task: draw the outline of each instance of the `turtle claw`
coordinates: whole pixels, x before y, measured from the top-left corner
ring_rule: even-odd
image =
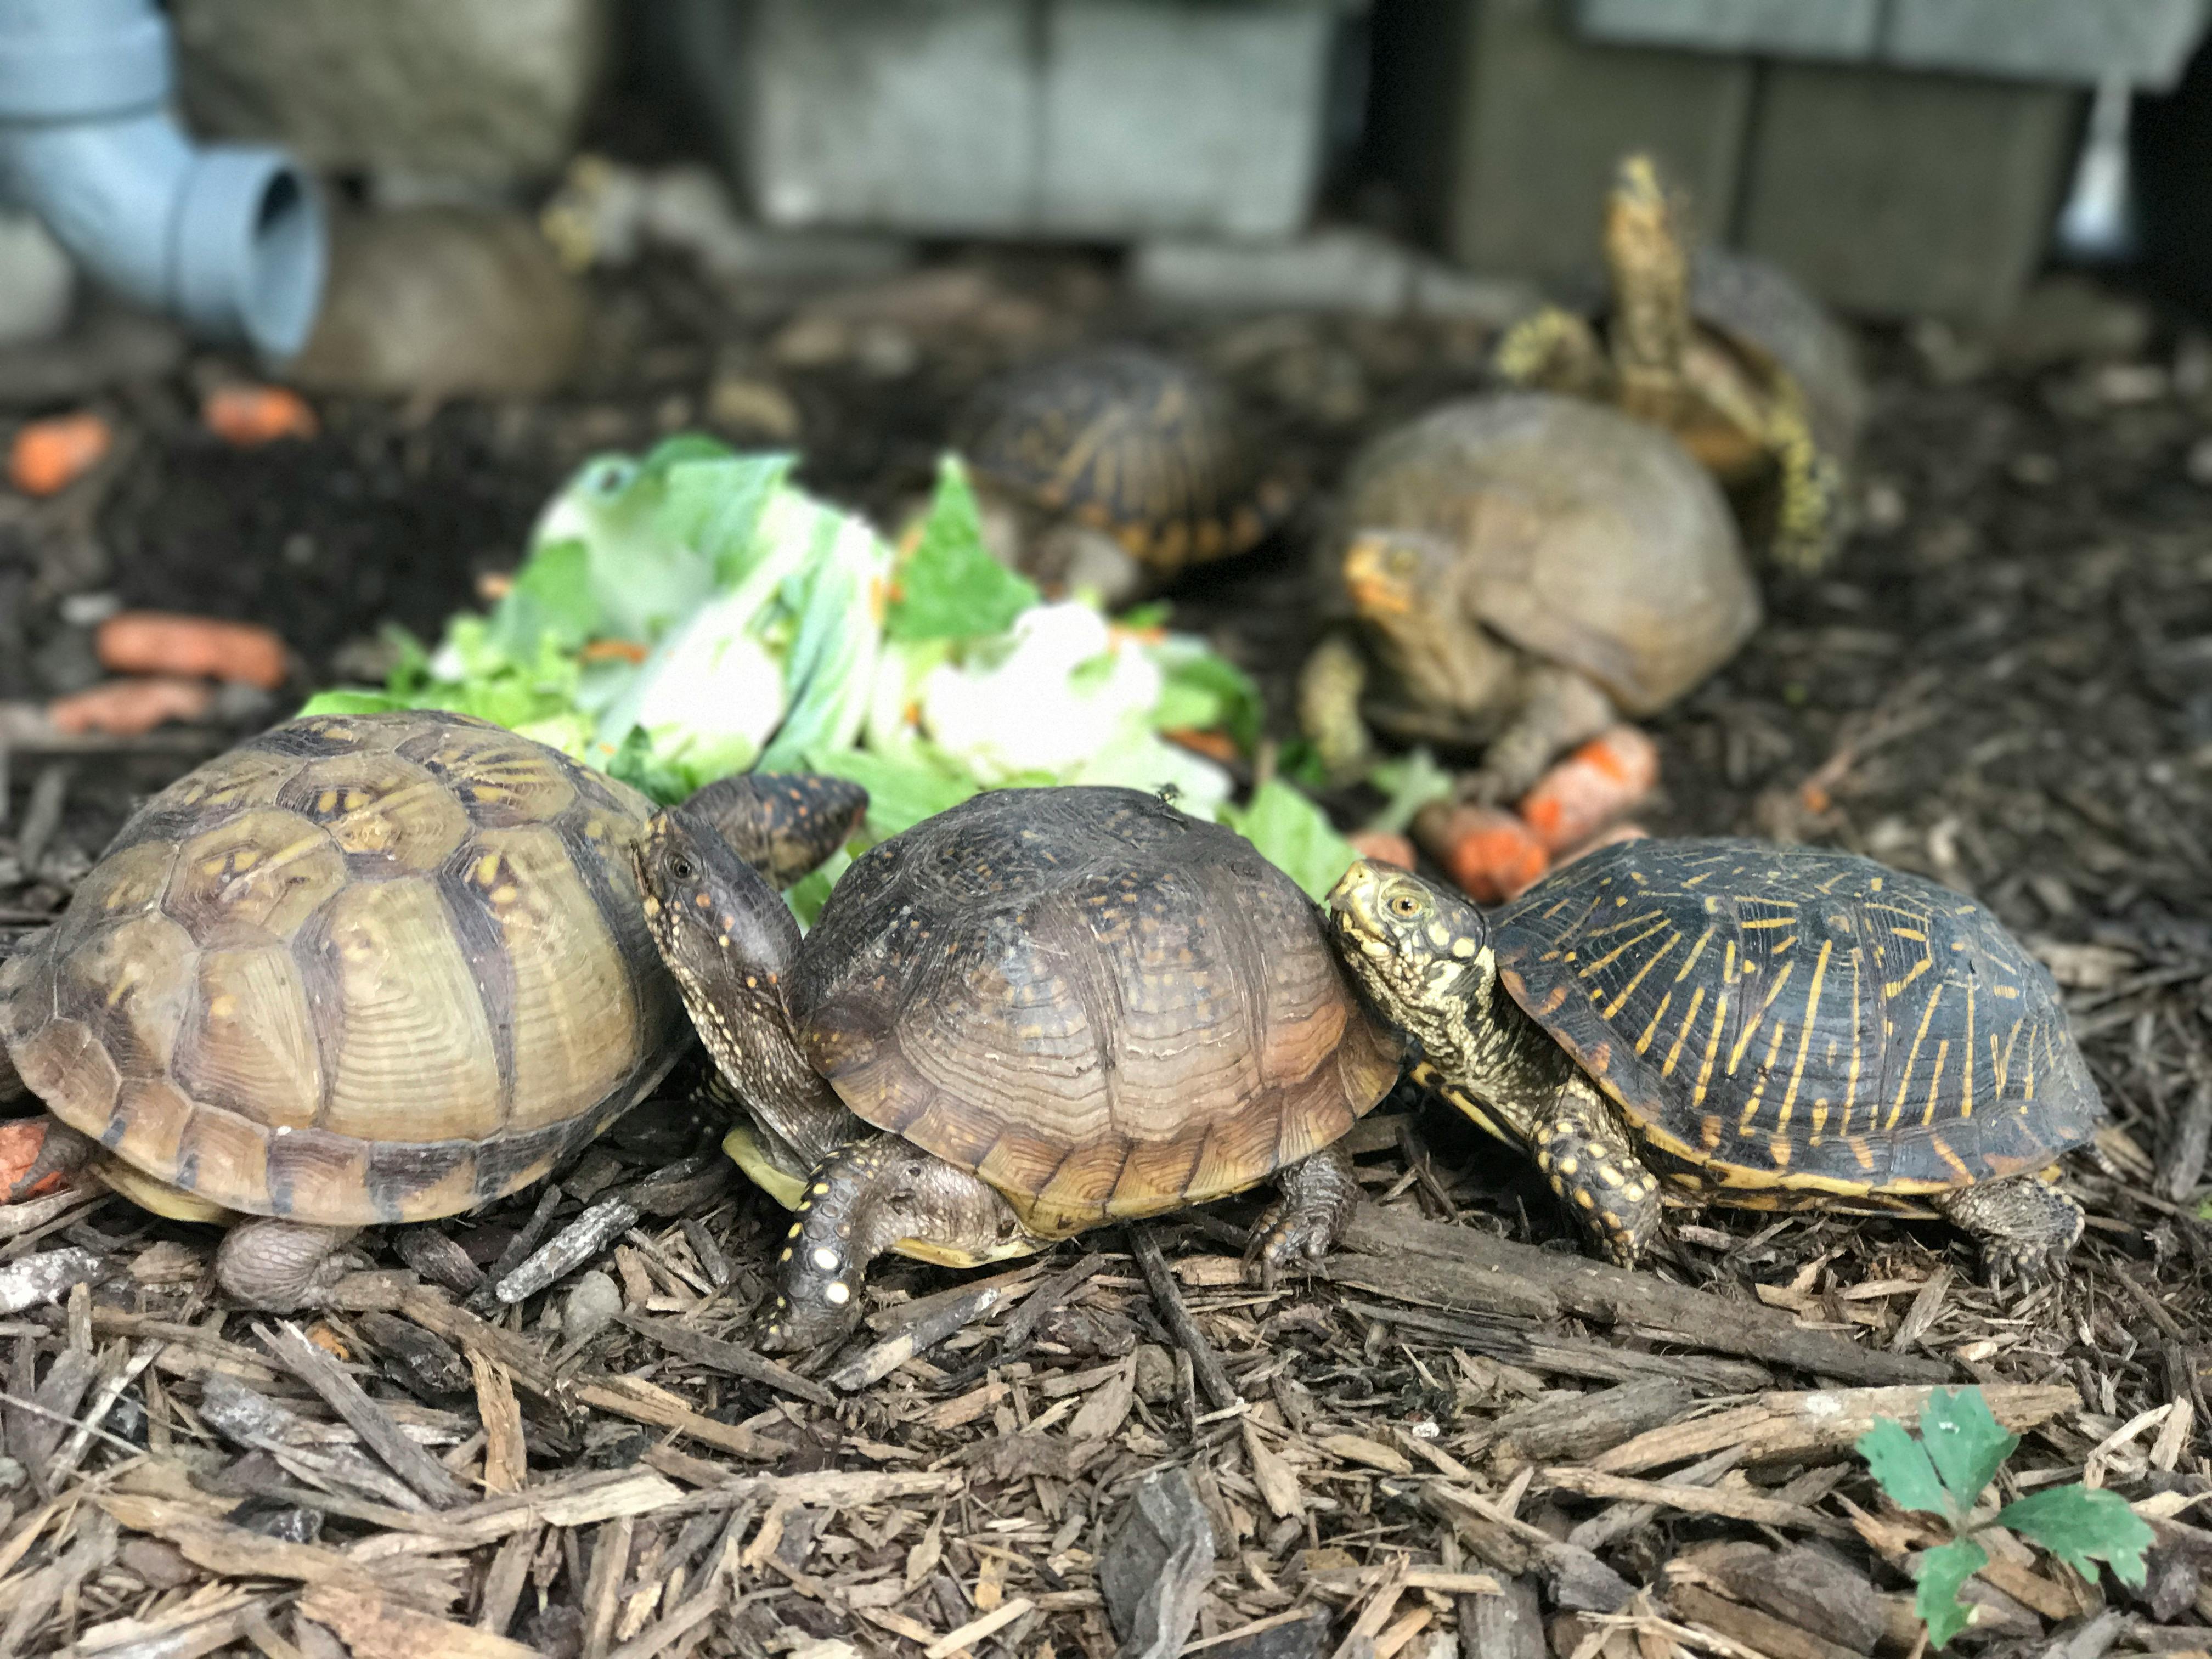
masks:
[[[1283,1268],[1294,1266],[1310,1273],[1320,1270],[1344,1230],[1358,1200],[1358,1186],[1351,1160],[1340,1146],[1332,1146],[1285,1167],[1278,1176],[1279,1198],[1263,1215],[1253,1231],[1244,1257],[1244,1280],[1266,1290],[1274,1290]]]

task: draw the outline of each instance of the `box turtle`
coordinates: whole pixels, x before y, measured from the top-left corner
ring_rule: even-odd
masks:
[[[1717,248],[1686,253],[1651,159],[1638,154],[1623,161],[1607,204],[1602,246],[1613,300],[1601,334],[1583,315],[1547,307],[1507,331],[1495,354],[1498,372],[1518,384],[1603,400],[1674,434],[1731,493],[1753,540],[1788,568],[1811,569],[1823,562],[1844,529],[1843,479],[1864,418],[1867,396],[1850,338],[1825,311],[1778,269]]]
[[[1290,492],[1279,481],[1263,477],[1255,441],[1227,388],[1193,364],[1147,349],[1120,345],[1048,360],[985,386],[966,418],[960,445],[979,486],[993,550],[1053,589],[1092,588],[1113,605],[1139,597],[1192,564],[1238,554],[1256,546],[1285,515]]]
[[[1326,637],[1301,674],[1298,714],[1302,728],[1333,777],[1358,777],[1370,760],[1370,723],[1400,740],[1485,750],[1474,793],[1516,798],[1558,753],[1621,719],[1655,712],[1690,690],[1733,655],[1760,620],[1760,599],[1725,503],[1712,481],[1666,435],[1604,406],[1547,392],[1510,392],[1450,403],[1377,439],[1352,462],[1343,490],[1328,604],[1350,619]]]
[[[2062,1262],[2084,1227],[2081,1208],[2051,1185],[2059,1156],[2088,1144],[2105,1112],[2051,977],[1980,904],[1936,884],[1843,853],[1738,840],[1626,842],[1581,857],[1491,915],[1421,878],[1362,862],[1348,870],[1328,899],[1340,956],[1380,1008],[1421,1045],[1416,1076],[1488,1130],[1528,1150],[1586,1233],[1619,1262],[1632,1266],[1658,1226],[1662,1201],[1941,1215],[1978,1238],[1990,1276],[2032,1277]]]
[[[809,1346],[850,1329],[866,1267],[888,1248],[956,1266],[1023,1252],[1115,1218],[1141,1218],[1237,1192],[1277,1176],[1281,1201],[1255,1232],[1251,1270],[1265,1281],[1282,1265],[1325,1254],[1357,1197],[1348,1162],[1333,1144],[1396,1082],[1403,1055],[1397,1036],[1363,1006],[1335,960],[1313,902],[1239,835],[1127,788],[1063,787],[988,792],[877,845],[852,865],[803,941],[787,908],[685,808],[655,818],[637,854],[650,926],[708,1049],[759,1121],[763,1152],[793,1179],[797,1218],[780,1256],[779,1295],[760,1336],[772,1347]]]
[[[277,726],[185,775],[137,811],[78,887],[66,912],[28,951],[0,966],[0,1047],[64,1131],[48,1133],[46,1165],[89,1157],[102,1180],[149,1209],[198,1219],[258,1218],[232,1228],[217,1255],[220,1282],[247,1305],[296,1307],[320,1292],[345,1230],[377,1223],[425,1221],[463,1212],[534,1182],[653,1089],[690,1042],[680,1003],[647,936],[630,853],[653,808],[636,792],[499,726],[453,714],[419,711],[300,719]],[[781,779],[733,781],[698,799],[725,835],[780,875],[826,854],[850,829],[852,785]]]

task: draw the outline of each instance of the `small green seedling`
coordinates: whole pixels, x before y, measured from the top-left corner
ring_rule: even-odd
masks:
[[[1969,1625],[1970,1609],[1960,1601],[1958,1591],[1990,1558],[1972,1534],[1999,1524],[2039,1546],[2089,1580],[2096,1578],[2098,1560],[2106,1561],[2122,1583],[2139,1588],[2145,1583],[2144,1552],[2154,1540],[2151,1529],[2118,1494],[2075,1484],[2040,1490],[1977,1521],[1972,1517],[1976,1501],[2019,1443],[2020,1437],[2003,1429],[1994,1419],[1978,1387],[1960,1390],[1934,1389],[1922,1413],[1918,1439],[1893,1419],[1881,1418],[1856,1444],[1880,1486],[1899,1507],[1942,1517],[1954,1534],[1952,1541],[1925,1552],[1918,1570],[1915,1607],[1935,1648],[1944,1648]]]

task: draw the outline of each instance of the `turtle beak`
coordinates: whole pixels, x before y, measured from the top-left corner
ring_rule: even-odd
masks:
[[[1326,902],[1330,915],[1340,930],[1363,941],[1380,938],[1374,901],[1378,880],[1377,868],[1365,859],[1358,859],[1350,866],[1331,890]]]
[[[1347,592],[1354,605],[1364,616],[1405,615],[1412,610],[1412,599],[1401,585],[1391,580],[1386,570],[1387,546],[1380,538],[1370,536],[1355,538],[1345,556],[1342,569]]]

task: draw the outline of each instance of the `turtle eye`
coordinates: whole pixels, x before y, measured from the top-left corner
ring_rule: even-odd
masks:
[[[679,853],[670,855],[667,868],[672,878],[679,882],[688,882],[696,878],[699,872],[696,863],[687,855]]]
[[[1424,907],[1419,896],[1410,893],[1401,893],[1389,901],[1389,908],[1393,914],[1401,918],[1411,919],[1418,915]]]

